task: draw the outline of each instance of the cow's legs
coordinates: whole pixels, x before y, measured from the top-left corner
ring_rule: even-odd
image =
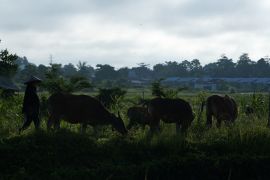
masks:
[[[211,126],[212,128],[212,114],[208,113],[207,112],[207,117],[206,126],[210,128]]]
[[[100,129],[100,126],[92,126],[93,128],[93,135],[94,137],[98,137]]]
[[[187,122],[186,120],[182,122],[181,127],[181,133],[186,134],[187,128],[188,130],[189,125],[188,120]]]
[[[54,126],[55,128],[57,124],[58,126],[56,127],[60,128],[60,120],[59,116],[53,114],[52,113],[49,117],[47,124],[47,130],[51,129],[51,127],[54,123]]]
[[[176,122],[176,132],[177,134],[181,132],[181,124],[178,122]]]
[[[221,122],[222,122],[220,118],[217,118],[217,120],[216,127],[219,128],[221,127]]]
[[[54,121],[54,129],[55,129],[59,130],[60,128],[60,119],[58,119]]]
[[[158,119],[156,119],[152,121],[150,125],[150,132],[153,133],[158,132],[159,134],[160,130],[160,120]]]
[[[85,123],[81,123],[81,133],[84,134],[85,134],[87,126],[87,124]]]
[[[31,116],[32,115],[29,115],[25,114],[24,118],[24,122],[23,126],[19,129],[19,133],[21,133],[21,132],[29,127],[33,119]]]
[[[233,120],[226,120],[224,121],[226,126],[229,127],[231,127],[233,122],[231,121]]]

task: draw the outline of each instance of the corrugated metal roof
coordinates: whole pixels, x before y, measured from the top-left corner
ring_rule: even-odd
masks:
[[[199,78],[183,77],[168,77],[170,78],[166,78],[163,82],[177,82],[181,83],[186,82],[207,82],[222,81],[238,83],[249,83],[266,84],[270,84],[270,78],[211,78],[207,77]]]

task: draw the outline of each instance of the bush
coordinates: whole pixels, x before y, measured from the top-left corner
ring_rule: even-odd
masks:
[[[161,85],[161,81],[163,81],[163,79],[158,79],[160,80],[157,80],[153,82],[151,87],[152,93],[153,96],[161,98],[163,97],[164,98],[177,98],[178,96],[178,92],[187,89],[185,88],[177,88],[179,89],[166,88]]]
[[[61,74],[60,71],[61,65],[57,64],[51,64],[51,66],[49,70],[46,74],[46,78],[42,84],[41,83],[41,87],[45,89],[51,94],[59,92],[64,92],[69,93],[82,90],[83,89],[87,88],[91,88],[92,86],[87,78],[83,76],[79,76],[75,75],[68,78],[64,78]]]
[[[100,87],[99,92],[97,96],[97,99],[100,100],[103,105],[108,108],[112,108],[112,106],[115,106],[120,99],[123,98],[126,93],[126,91],[121,89],[122,88],[117,88],[105,89],[101,88]]]

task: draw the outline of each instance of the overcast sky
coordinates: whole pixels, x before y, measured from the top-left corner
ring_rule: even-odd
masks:
[[[224,53],[236,61],[242,53],[248,53],[253,60],[270,55],[270,2],[266,0],[228,0],[224,1],[214,0],[0,0],[0,37],[2,41],[0,49],[6,48],[13,53],[17,53],[20,56],[26,56],[28,60],[37,64],[48,64],[51,53],[53,57],[53,62],[65,64],[70,62],[75,64],[79,61],[86,61],[89,65],[104,64],[110,64],[116,67],[131,66],[136,66],[137,63],[144,62],[152,65],[170,60],[181,61],[185,59],[190,60],[197,58],[204,64],[215,61]]]

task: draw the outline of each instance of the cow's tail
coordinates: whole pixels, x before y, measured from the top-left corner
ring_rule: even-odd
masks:
[[[198,118],[197,119],[199,123],[201,120],[201,118],[203,110],[204,107],[206,102],[204,101],[202,101],[199,113],[198,114]]]

